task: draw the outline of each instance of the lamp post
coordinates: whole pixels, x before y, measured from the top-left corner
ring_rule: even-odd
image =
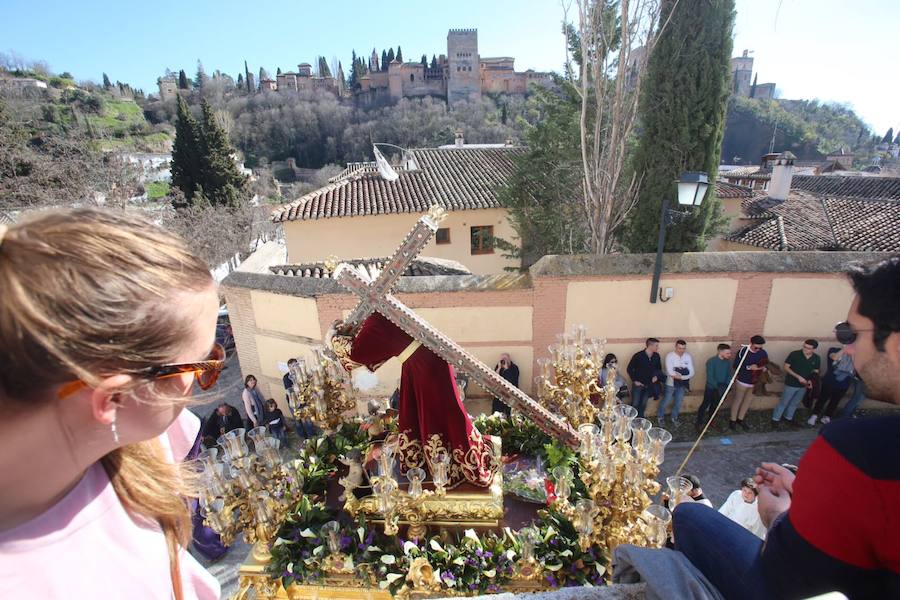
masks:
[[[650,299],[650,303],[656,303],[659,292],[659,284],[662,268],[662,257],[666,234],[666,228],[670,225],[681,221],[688,216],[690,212],[668,209],[669,199],[665,197],[662,203],[657,250]],[[701,172],[685,172],[677,182],[677,199],[679,205],[691,207],[701,205],[709,185],[708,174]]]

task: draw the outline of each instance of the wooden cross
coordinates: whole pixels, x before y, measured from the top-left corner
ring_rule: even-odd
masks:
[[[565,420],[553,414],[427,322],[391,294],[392,289],[404,271],[431,239],[445,213],[441,207],[432,207],[428,215],[422,216],[374,282],[367,274],[346,263],[341,263],[334,272],[333,278],[346,288],[360,297],[360,301],[344,322],[354,334],[367,316],[377,311],[411,336],[504,403],[526,415],[547,434],[575,448],[579,443],[577,433]]]

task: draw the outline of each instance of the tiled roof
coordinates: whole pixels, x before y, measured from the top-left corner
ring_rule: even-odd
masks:
[[[429,276],[452,275],[466,275],[471,273],[465,266],[453,261],[425,257],[414,259],[404,272],[403,276]],[[270,266],[268,270],[277,275],[311,278],[330,278],[331,272],[324,263],[311,263],[309,264],[287,265]],[[372,258],[343,261],[355,266],[361,266],[370,271],[374,269],[382,270],[389,259],[385,258]]]
[[[757,165],[753,166],[749,166],[741,167],[727,171],[722,173],[722,176],[728,178],[740,178],[747,177],[759,171],[760,167]]]
[[[735,184],[726,181],[718,180],[715,183],[715,193],[717,198],[750,198],[754,191],[748,187]]]
[[[749,218],[759,220],[725,236],[728,240],[773,250],[837,250],[860,251],[900,251],[900,200],[872,200],[838,197],[827,197],[801,191],[792,191],[784,202],[760,195],[742,202],[743,211]]]
[[[272,220],[277,222],[371,215],[426,212],[432,205],[438,204],[448,210],[459,210],[495,208],[500,206],[496,193],[498,186],[506,182],[514,170],[513,158],[525,151],[520,147],[489,148],[420,149],[412,151],[420,168],[414,171],[398,170],[399,178],[392,182],[386,181],[364,164],[335,178],[334,182],[273,211]]]
[[[871,199],[885,199],[900,200],[900,177],[856,176],[801,176],[795,175],[792,179],[791,188],[828,196]]]

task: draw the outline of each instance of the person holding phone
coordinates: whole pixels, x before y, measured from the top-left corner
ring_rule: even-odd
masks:
[[[514,387],[518,387],[520,373],[519,368],[512,360],[508,353],[503,353],[494,370]],[[509,416],[510,414],[510,408],[504,403],[495,398],[492,400],[492,412],[499,412]]]

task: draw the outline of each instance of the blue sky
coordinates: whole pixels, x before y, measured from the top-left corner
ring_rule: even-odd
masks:
[[[448,27],[479,29],[479,52],[484,56],[515,56],[517,69],[558,70],[563,59],[563,45],[558,26],[563,14],[559,0],[456,0],[449,2],[391,0],[383,2],[337,0],[311,1],[155,0],[151,2],[80,0],[4,0],[0,13],[0,52],[15,51],[29,58],[45,59],[56,72],[68,70],[78,79],[100,79],[102,72],[150,92],[164,68],[183,69],[192,75],[199,57],[208,72],[218,69],[236,76],[246,58],[255,73],[260,66],[289,70],[320,55],[339,58],[347,66],[352,48],[367,55],[373,49],[401,45],[406,61],[445,52]],[[753,49],[760,83],[775,81],[784,98],[815,98],[850,103],[879,134],[900,124],[900,80],[897,76],[896,42],[900,23],[900,0],[738,0],[735,51]]]

